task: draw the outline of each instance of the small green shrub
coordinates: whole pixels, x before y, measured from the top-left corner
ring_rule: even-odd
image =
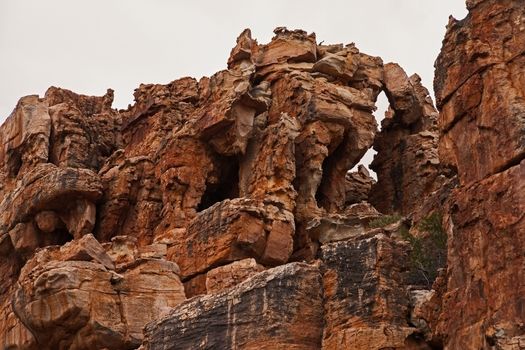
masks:
[[[437,276],[439,269],[445,266],[446,262],[446,251],[447,237],[441,223],[442,219],[441,214],[436,212],[425,218],[418,224],[417,229],[425,234],[417,237],[412,235],[406,228],[401,228],[400,233],[401,237],[409,242],[412,249],[409,256],[411,271],[417,276],[412,276],[412,280],[419,280],[423,279],[429,288]]]
[[[381,228],[393,223],[397,222],[403,218],[399,215],[396,214],[392,215],[387,215],[371,220],[368,224],[370,228]]]
[[[430,239],[437,247],[442,249],[446,249],[447,241],[447,236],[442,226],[442,215],[436,212],[423,219],[418,226],[419,230],[423,231],[428,233]]]

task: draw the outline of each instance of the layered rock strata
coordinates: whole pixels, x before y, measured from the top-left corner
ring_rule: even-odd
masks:
[[[384,234],[380,233],[374,236],[326,244],[322,247],[321,258],[323,262],[323,283],[325,299],[325,309],[326,321],[323,338],[323,349],[340,349],[357,348],[362,349],[403,348],[409,337],[417,329],[409,327],[405,315],[408,308],[403,274],[406,270],[407,248],[400,242],[396,242]]]
[[[520,45],[525,29],[522,1],[468,1],[470,15],[462,22],[451,21],[437,65],[435,87],[440,115],[417,75],[408,76],[400,66],[360,52],[354,45],[318,45],[314,34],[278,27],[270,44],[258,44],[245,29],[230,54],[227,69],[200,80],[182,78],[165,85],[148,83],[135,90],[135,104],[120,112],[111,108],[112,90],[100,97],[91,97],[52,87],[44,95],[23,97],[0,130],[0,289],[0,343],[7,349],[378,349],[515,349],[523,345],[523,242],[524,182],[522,115],[523,86]],[[374,115],[375,102],[383,91],[391,104],[379,131]],[[378,152],[371,167],[377,174],[376,182],[363,166],[349,173],[371,146]],[[428,253],[446,243],[448,237],[447,266],[429,265]],[[413,278],[414,270],[425,279],[424,283]],[[434,238],[440,244],[426,246]]]
[[[383,236],[392,234],[369,224],[382,216],[367,200],[376,183],[361,165],[357,173],[347,173],[374,144],[382,158],[389,155],[376,137],[375,102],[380,91],[388,94],[398,129],[417,124],[418,137],[429,138],[430,155],[416,156],[416,147],[406,150],[404,158],[396,158],[390,166],[420,157],[422,166],[436,166],[433,127],[436,112],[417,77],[409,79],[400,67],[360,52],[354,45],[318,45],[314,34],[277,28],[271,43],[259,45],[246,29],[239,37],[228,61],[228,69],[198,81],[186,77],[164,85],[141,85],[135,92],[135,104],[122,112],[111,109],[112,91],[101,97],[90,97],[51,87],[43,98],[32,96],[23,98],[1,129],[3,148],[0,158],[2,183],[1,222],[2,251],[16,264],[5,270],[3,313],[8,321],[1,332],[4,346],[23,348],[119,349],[137,347],[143,339],[142,327],[188,297],[208,294],[174,309],[170,321],[155,321],[147,327],[145,348],[159,348],[175,342],[186,348],[213,347],[225,337],[231,347],[333,348],[345,334],[365,333],[378,338],[371,342],[352,336],[339,346],[400,346],[415,332],[401,315],[407,306],[395,307],[396,336],[383,338],[377,334],[393,319],[382,314],[371,317],[368,327],[350,322],[355,315],[339,315],[338,304],[355,310],[366,307],[338,294],[322,302],[335,283],[324,275],[322,284],[319,269],[301,265],[286,265],[291,261],[315,262],[321,247],[337,240],[362,247],[361,255],[350,260],[363,275],[377,269],[368,288],[370,303],[391,307],[382,289],[405,290],[403,272],[389,277],[391,271],[406,271],[400,259],[392,258],[383,266]],[[410,211],[409,200],[430,191],[425,187],[394,183],[387,170],[380,170],[378,183],[406,194],[405,202],[387,196],[376,206]],[[362,281],[346,279],[334,260],[347,259],[353,249],[331,252],[322,247],[325,257],[316,264],[343,277],[345,290],[355,290]],[[228,329],[214,337],[191,322],[217,322]],[[412,131],[396,135],[396,142],[406,142]],[[251,335],[252,327],[259,327],[259,336]],[[301,327],[312,330],[301,336]],[[409,168],[410,179],[418,172]]]
[[[261,273],[235,287],[220,292],[191,299],[177,307],[162,319],[149,324],[145,330],[145,339],[142,349],[148,350],[163,349],[194,349],[198,348],[211,349],[320,349],[323,324],[321,276],[318,269],[310,265],[298,263],[290,263]]]
[[[488,1],[467,1],[469,15],[461,21],[450,19],[441,52],[436,62],[435,88],[438,106],[441,111],[438,121],[440,129],[439,156],[444,164],[458,173],[460,186],[447,199],[444,222],[449,237],[448,252],[448,267],[441,293],[441,312],[436,320],[435,335],[442,338],[445,349],[525,349],[524,307],[525,283],[525,245],[525,49],[525,1]]]

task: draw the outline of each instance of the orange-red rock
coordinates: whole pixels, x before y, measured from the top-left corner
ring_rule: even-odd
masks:
[[[281,213],[277,207],[246,199],[235,199],[221,202],[199,213],[186,229],[175,232],[167,255],[180,266],[182,275],[185,279],[207,271],[213,267],[245,258],[252,257],[267,264],[281,264],[286,262],[292,253],[293,243],[293,225],[291,213]]]
[[[382,212],[391,214],[395,213],[407,215],[417,211],[431,193],[438,190],[446,180],[443,175],[437,149],[438,135],[436,124],[437,113],[427,90],[422,86],[420,77],[416,75],[408,77],[402,68],[395,64],[390,63],[385,66],[385,92],[390,102],[390,109],[382,123],[381,132],[376,136],[373,147],[378,152],[370,166],[378,174],[378,181],[372,187],[370,194],[370,202]]]
[[[451,18],[441,52],[436,62],[435,88],[438,107],[441,109],[439,123],[443,133],[440,144],[440,156],[447,165],[457,168],[461,184],[468,184],[482,179],[518,163],[525,156],[524,129],[523,114],[525,110],[523,99],[525,86],[525,60],[524,56],[525,32],[523,25],[523,1],[484,1],[470,2],[471,9],[466,19],[459,21]]]
[[[148,322],[185,299],[184,290],[178,275],[178,268],[174,263],[159,259],[147,259],[137,260],[131,265],[115,271],[113,260],[91,234],[60,247],[49,247],[38,252],[22,269],[12,301],[13,312],[23,323],[14,322],[17,333],[24,334],[30,332],[29,347],[45,349],[91,349],[96,348],[119,349],[129,349],[137,347],[142,339],[142,328]],[[21,345],[7,333],[3,345]]]
[[[448,213],[445,222],[449,237],[447,284],[443,299],[442,311],[436,332],[443,337],[448,348],[482,348],[495,344],[503,348],[512,348],[510,344],[519,343],[523,337],[523,320],[525,315],[522,307],[525,285],[523,246],[525,230],[525,196],[525,162],[472,185],[456,190],[449,199]],[[463,310],[459,314],[453,310]]]
[[[439,316],[432,315],[434,336],[442,340],[445,349],[519,349],[525,346],[525,330],[523,326],[525,311],[523,307],[525,259],[523,255],[525,198],[525,145],[524,141],[525,87],[524,73],[525,5],[523,1],[486,1],[466,1],[470,12],[462,22],[451,18],[441,52],[436,62],[435,90],[440,111],[439,124],[441,134],[438,152],[443,163],[458,173],[460,186],[452,192],[446,202],[444,222],[448,235],[447,271],[442,286],[437,294],[441,299]]]
[[[439,116],[418,75],[408,76],[400,66],[360,52],[354,44],[318,45],[314,34],[278,27],[271,42],[259,45],[248,29],[242,32],[228,59],[228,68],[203,79],[181,78],[166,84],[142,84],[134,91],[135,103],[122,111],[111,109],[112,91],[96,98],[53,87],[42,97],[24,96],[0,131],[0,347],[18,349],[155,349],[159,348],[422,349],[515,349],[523,345],[523,201],[523,90],[524,4],[520,1],[469,0],[470,16],[460,22],[451,19],[442,51],[436,63],[436,88]],[[406,274],[429,252],[420,230],[432,215],[443,214],[448,237],[448,259],[431,292]],[[384,91],[391,105],[379,131],[373,114],[377,97]],[[379,151],[370,167],[377,172],[377,183],[361,165],[356,172],[348,173],[371,147]],[[428,229],[443,232],[438,219]]]
[[[242,282],[248,278],[264,270],[264,266],[259,264],[252,258],[236,261],[230,264],[215,268],[206,274],[206,292],[209,293],[217,292],[234,286]]]

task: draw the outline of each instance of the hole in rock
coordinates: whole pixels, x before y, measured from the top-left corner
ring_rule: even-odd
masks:
[[[74,237],[66,230],[68,229],[59,229],[53,233],[54,238],[53,239],[53,243],[57,245],[61,245],[61,246],[73,240]]]
[[[378,130],[381,131],[382,127],[381,123],[385,118],[385,114],[388,112],[390,104],[386,95],[384,91],[381,91],[381,92],[378,96],[375,104],[377,108],[377,109],[373,114],[377,122],[378,126]]]
[[[205,192],[197,209],[198,212],[202,211],[223,200],[237,198],[239,194],[239,160],[235,157],[223,157],[219,163],[220,174],[214,183],[207,183]]]
[[[375,179],[377,182],[377,176],[376,172],[371,169],[370,166],[377,152],[371,147],[372,148],[368,149],[364,156],[361,159],[359,163],[355,165],[352,169],[349,170],[349,172],[354,172],[358,170],[359,165],[364,165],[367,169],[369,172],[371,177]]]
[[[381,132],[382,128],[381,124],[385,117],[390,105],[387,97],[384,91],[381,91],[377,98],[376,102],[377,110],[373,114],[375,118],[378,125],[377,133]],[[373,145],[367,151],[358,164],[348,171],[350,172],[354,172],[358,170],[358,165],[364,165],[369,172],[371,177],[377,181],[377,174],[369,167],[378,151],[373,150]]]

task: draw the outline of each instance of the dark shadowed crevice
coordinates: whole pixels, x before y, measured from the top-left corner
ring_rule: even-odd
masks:
[[[319,208],[323,208],[329,211],[330,209],[330,205],[333,199],[328,196],[326,192],[330,187],[330,181],[333,181],[334,177],[333,173],[337,171],[336,168],[338,164],[342,161],[342,158],[345,153],[345,148],[348,141],[347,138],[349,136],[345,136],[345,139],[341,141],[341,142],[334,151],[325,158],[322,165],[322,176],[321,181],[317,189],[315,197],[317,204]],[[342,176],[344,177],[344,173]]]
[[[20,152],[13,151],[8,157],[8,168],[9,176],[12,178],[16,178],[22,166],[22,158]]]
[[[525,160],[525,153],[521,153],[514,157],[498,168],[496,170],[493,174],[491,174],[487,177],[491,176],[495,174],[501,173],[506,171],[513,167],[518,165]]]
[[[327,200],[326,196],[323,192],[322,190],[324,187],[327,180],[327,176],[328,166],[330,163],[329,159],[333,156],[333,154],[329,156],[323,161],[322,168],[322,178],[315,195],[315,197],[317,204],[320,208],[322,207],[326,209],[326,200]]]
[[[73,240],[74,237],[68,232],[66,228],[60,228],[50,233],[41,233],[43,239],[42,243],[42,247],[49,246],[55,246],[53,245],[61,246]]]
[[[426,340],[424,335],[417,332],[416,332],[407,337],[405,341],[405,346],[408,348],[418,349],[441,350],[443,349],[443,345],[441,343],[433,342],[429,342]]]
[[[392,169],[390,173],[390,181],[392,182],[394,191],[393,195],[393,208],[396,212],[403,207],[403,189],[404,167],[402,160],[406,147],[406,142],[403,138],[399,143],[397,151],[399,155],[397,156],[398,161],[394,163]]]
[[[220,161],[221,166],[220,167],[221,172],[220,174],[214,183],[207,183],[205,192],[197,209],[198,212],[202,211],[221,201],[228,199],[238,198],[239,194],[239,160],[235,157],[223,157]]]

